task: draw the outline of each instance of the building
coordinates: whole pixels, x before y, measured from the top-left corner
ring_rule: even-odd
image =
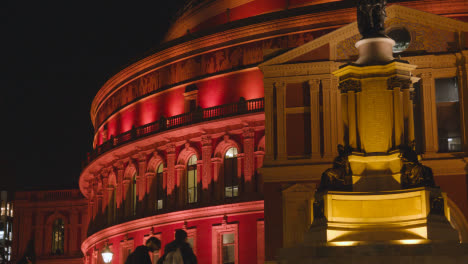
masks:
[[[12,192],[3,189],[0,193],[0,263],[8,263],[11,259],[12,250],[13,232],[13,224],[14,210]]]
[[[93,150],[88,157],[80,178],[80,190],[88,200],[89,226],[87,236],[81,246],[87,264],[103,263],[100,253],[107,245],[114,254],[113,264],[123,263],[127,255],[150,236],[158,236],[165,245],[172,240],[176,229],[185,229],[200,263],[255,263],[274,262],[280,248],[291,246],[299,241],[311,222],[310,204],[321,174],[337,155],[336,146],[343,141],[344,132],[339,123],[341,113],[337,80],[331,73],[344,63],[353,60],[357,54],[353,46],[359,36],[355,25],[348,25],[356,20],[354,1],[276,0],[220,0],[216,1],[190,1],[169,30],[165,40],[154,54],[136,62],[109,79],[95,96],[91,109],[91,117],[95,130]],[[416,87],[415,114],[419,116],[415,129],[424,161],[434,169],[438,183],[448,193],[453,214],[452,224],[459,230],[461,238],[465,239],[468,210],[467,186],[464,158],[466,148],[463,97],[466,86],[466,24],[468,11],[464,0],[394,1],[402,5],[388,8],[388,33],[398,39],[401,57],[420,67],[415,73],[423,79]],[[459,89],[460,94],[451,93],[449,100],[438,96],[439,87],[453,91]],[[151,256],[155,262],[162,251]],[[446,116],[456,118],[450,123]]]
[[[83,196],[77,188],[73,190],[20,191],[15,193],[15,216],[13,226],[13,234],[19,234],[13,238],[13,259],[17,261],[22,259],[23,257],[28,256],[37,263],[83,263],[83,255],[81,251],[81,242],[86,238],[86,234],[88,222],[87,209],[88,202]]]

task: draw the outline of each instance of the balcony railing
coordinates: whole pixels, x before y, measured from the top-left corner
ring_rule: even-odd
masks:
[[[92,152],[88,153],[84,166],[88,165],[92,161],[104,153],[131,141],[138,139],[164,131],[180,127],[207,121],[239,115],[264,111],[264,98],[257,98],[259,99],[246,100],[242,100],[236,103],[227,104],[203,109],[199,109],[192,112],[186,113],[168,118],[162,118],[154,122],[138,127],[134,127],[130,130],[115,137],[113,136],[107,141],[95,148]]]

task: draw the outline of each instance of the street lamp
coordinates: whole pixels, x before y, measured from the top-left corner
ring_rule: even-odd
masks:
[[[106,242],[106,245],[104,249],[103,249],[101,253],[104,263],[111,263],[113,257],[113,253],[109,248]]]

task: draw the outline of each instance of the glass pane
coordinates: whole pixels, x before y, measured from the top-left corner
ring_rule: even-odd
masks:
[[[222,255],[223,264],[234,264],[235,262],[235,246],[233,245],[226,245],[228,246],[223,246],[223,250]]]
[[[225,155],[226,160],[227,159],[237,157],[238,152],[237,149],[238,148],[231,148],[229,149],[228,149]]]
[[[197,163],[197,159],[196,155],[192,155],[189,160],[188,163],[189,167],[191,165],[196,165]]]
[[[158,166],[157,173],[162,173],[164,168],[163,164],[161,164]]]
[[[223,244],[233,244],[235,241],[235,237],[234,233],[230,233],[228,234],[223,234]]]
[[[437,103],[442,102],[459,102],[458,87],[457,78],[455,77],[453,78],[445,78],[437,79],[435,80],[436,90],[436,101]]]
[[[157,203],[157,208],[158,210],[163,209],[163,200],[158,200]]]
[[[458,94],[457,78],[445,78],[443,79],[436,79],[436,98],[438,134],[439,152],[453,152],[462,150],[460,119],[460,108]]]

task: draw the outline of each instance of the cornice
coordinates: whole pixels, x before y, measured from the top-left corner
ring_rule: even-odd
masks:
[[[207,207],[180,211],[176,212],[153,216],[135,220],[113,226],[100,231],[90,236],[82,243],[81,248],[82,252],[86,254],[87,250],[94,245],[99,244],[113,237],[124,234],[152,227],[159,226],[181,222],[208,219],[216,217],[228,216],[242,214],[263,213],[264,207],[264,201],[255,201],[253,202],[249,202]]]

